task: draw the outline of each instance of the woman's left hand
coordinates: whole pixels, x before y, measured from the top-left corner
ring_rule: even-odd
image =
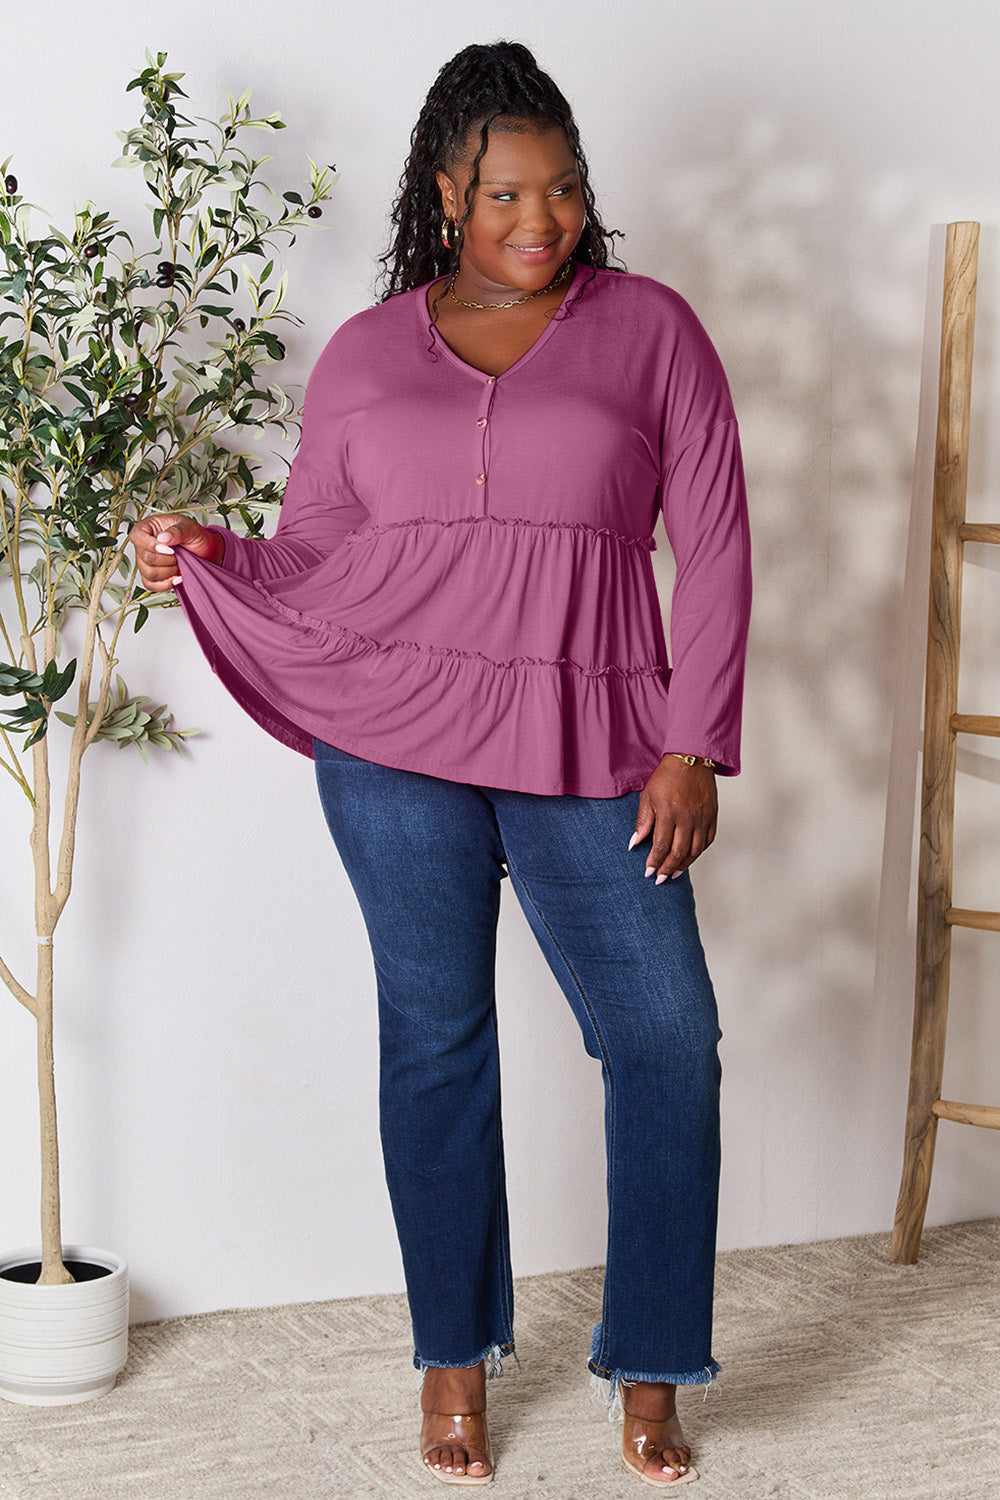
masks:
[[[714,840],[717,826],[718,804],[715,772],[704,764],[689,765],[677,756],[668,754],[663,757],[642,791],[631,849],[652,832],[653,842],[646,859],[646,876],[656,875],[656,884],[687,869]]]

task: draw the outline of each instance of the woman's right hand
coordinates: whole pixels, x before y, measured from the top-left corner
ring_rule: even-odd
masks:
[[[127,539],[135,549],[137,565],[144,588],[151,592],[165,592],[181,581],[174,555],[175,547],[183,547],[212,562],[220,562],[225,543],[222,537],[208,530],[187,513],[165,513],[146,517],[132,528]]]

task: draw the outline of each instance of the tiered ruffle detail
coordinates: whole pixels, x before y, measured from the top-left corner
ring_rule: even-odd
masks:
[[[402,527],[425,526],[449,527],[456,526],[467,527],[478,524],[512,527],[529,527],[533,530],[571,530],[594,537],[607,537],[624,546],[635,546],[652,552],[657,549],[653,536],[629,537],[609,528],[592,526],[586,523],[549,520],[538,522],[525,518],[485,515],[442,518],[424,516],[412,519],[364,526],[344,538],[344,544],[356,544],[366,542],[373,536],[389,532]]]
[[[363,527],[349,534],[329,558],[304,572],[276,579],[247,578],[178,548],[179,599],[209,663],[233,697],[272,736],[311,759],[313,736],[377,763],[483,785],[532,789],[550,795],[614,796],[643,787],[662,755],[669,670],[651,561],[652,537],[626,537],[604,527],[488,516],[421,518]]]

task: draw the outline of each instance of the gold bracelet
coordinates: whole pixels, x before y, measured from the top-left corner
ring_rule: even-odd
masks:
[[[694,755],[683,755],[677,752],[667,752],[670,754],[681,759],[689,766],[694,766],[698,764],[702,764],[710,768],[715,769],[715,761],[707,757],[701,757]]]

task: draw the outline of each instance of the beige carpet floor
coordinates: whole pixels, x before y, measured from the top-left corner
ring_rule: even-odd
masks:
[[[679,1410],[702,1478],[682,1491],[696,1500],[831,1500],[862,1496],[874,1500],[988,1500],[1000,1491],[1000,1220],[928,1229],[916,1267],[889,1263],[887,1235],[722,1253],[718,1258],[716,1355],[725,1368],[714,1386],[680,1392]],[[27,1408],[0,1401],[0,1500],[351,1500],[355,1497],[432,1497],[446,1492],[421,1466],[415,1452],[419,1377],[412,1366],[407,1309],[402,1296],[378,1296],[177,1318],[133,1328],[128,1364],[111,1395],[64,1408]],[[585,1360],[600,1304],[600,1269],[523,1278],[517,1281],[516,1331],[522,1371],[508,1359],[504,1376],[488,1386],[497,1475],[487,1493],[499,1500],[635,1500],[651,1491],[620,1469],[620,1430],[590,1398]]]

